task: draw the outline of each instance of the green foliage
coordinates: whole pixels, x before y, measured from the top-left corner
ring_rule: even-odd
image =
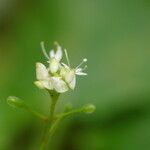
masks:
[[[16,95],[19,97],[24,98],[26,103],[40,111],[46,114],[49,110],[45,109],[48,104],[46,93],[39,92],[34,85],[35,75],[34,67],[37,60],[45,60],[41,55],[40,45],[38,45],[42,40],[46,41],[47,48],[52,46],[55,40],[59,41],[63,46],[68,48],[69,53],[73,59],[73,65],[79,62],[82,56],[86,56],[89,60],[88,65],[88,77],[80,80],[74,93],[70,93],[61,97],[56,111],[60,112],[63,104],[71,100],[72,105],[81,106],[85,103],[93,102],[96,106],[96,112],[90,116],[81,115],[70,119],[64,123],[51,144],[53,150],[84,150],[101,150],[99,149],[108,150],[150,150],[149,138],[150,132],[150,108],[149,101],[150,95],[149,91],[150,87],[150,58],[149,44],[150,34],[150,23],[149,19],[150,13],[150,4],[148,0],[129,0],[125,1],[113,0],[104,1],[96,0],[92,1],[88,0],[75,1],[71,0],[57,1],[50,1],[46,0],[40,1],[24,1],[20,2],[7,0],[0,2],[0,69],[1,69],[0,78],[0,149],[5,150],[32,150],[37,149],[39,139],[32,141],[40,131],[41,128],[29,113],[12,109],[7,105],[5,100],[8,95]],[[23,142],[31,140],[28,144]],[[23,148],[21,143],[18,139],[22,140]],[[25,134],[26,133],[31,133],[31,135]]]

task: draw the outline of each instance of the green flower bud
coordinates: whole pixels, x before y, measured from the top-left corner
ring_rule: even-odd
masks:
[[[25,108],[26,110],[27,107],[24,102],[25,101],[23,101],[17,97],[13,96],[9,96],[7,99],[7,103],[11,106],[17,108]]]
[[[88,105],[83,106],[83,110],[81,110],[85,113],[88,113],[89,114],[94,112],[96,108],[95,105],[91,104],[86,104]]]

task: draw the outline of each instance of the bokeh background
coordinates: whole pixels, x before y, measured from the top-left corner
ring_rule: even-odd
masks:
[[[9,107],[6,102],[6,98],[10,95],[14,95],[21,98],[29,105],[38,111],[46,114],[48,111],[49,98],[46,92],[36,88],[33,83],[35,80],[35,62],[39,61],[44,63],[45,59],[41,51],[39,43],[44,39],[48,52],[53,46],[53,42],[57,40],[63,47],[67,48],[72,66],[76,66],[84,57],[88,57],[88,77],[79,77],[76,88],[74,92],[68,92],[61,96],[58,106],[57,111],[62,111],[64,103],[72,102],[75,108],[87,103],[91,103],[95,104],[97,108],[96,112],[91,115],[80,114],[67,119],[61,123],[60,127],[57,131],[50,144],[50,148],[54,150],[150,150],[150,0],[128,0],[124,1],[116,0],[39,0],[0,0],[0,150],[38,150],[43,126],[39,119],[26,112]]]

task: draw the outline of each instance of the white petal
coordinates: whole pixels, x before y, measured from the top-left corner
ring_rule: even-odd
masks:
[[[51,52],[49,53],[50,57],[51,58],[55,57],[55,53],[53,49],[49,51]]]
[[[50,80],[42,80],[44,81],[41,80],[39,81],[35,81],[34,83],[38,88],[43,89],[47,89],[52,90],[53,89],[52,82],[51,84]]]
[[[70,70],[70,67],[63,63],[60,63],[68,70]]]
[[[74,79],[75,74],[74,70],[68,70],[70,71],[66,71],[65,78],[66,82],[69,83]]]
[[[51,80],[44,80],[46,81],[41,81],[43,85],[46,89],[52,90],[53,88]]]
[[[52,82],[55,90],[59,93],[63,93],[67,91],[68,91],[68,86],[67,85],[61,78],[57,77],[52,77]]]
[[[37,81],[34,82],[34,83],[38,88],[43,89],[45,88],[42,83],[43,82]]]
[[[46,67],[45,68],[45,64],[44,66],[43,64],[38,62],[37,64],[36,62],[36,77],[38,80],[42,80],[48,77],[48,71]]]
[[[74,76],[73,80],[69,83],[69,87],[73,90],[74,90],[76,83],[76,76]]]
[[[87,75],[87,73],[81,72],[76,72],[76,75],[80,75],[83,76]]]
[[[55,56],[55,57],[59,62],[62,58],[62,50],[60,46],[57,46],[57,50]]]
[[[59,62],[54,58],[52,59],[51,60],[49,66],[50,71],[52,72],[50,73],[56,73],[58,71],[59,67]]]
[[[82,68],[78,68],[74,71],[77,73],[82,71]]]

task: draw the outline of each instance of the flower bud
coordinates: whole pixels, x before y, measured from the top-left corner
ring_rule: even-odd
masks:
[[[93,104],[88,104],[84,106],[83,105],[83,110],[82,111],[89,114],[94,112],[96,108]]]
[[[23,101],[17,97],[13,96],[9,96],[7,99],[7,103],[11,106],[17,108],[27,108],[27,107],[24,102],[25,101]]]

